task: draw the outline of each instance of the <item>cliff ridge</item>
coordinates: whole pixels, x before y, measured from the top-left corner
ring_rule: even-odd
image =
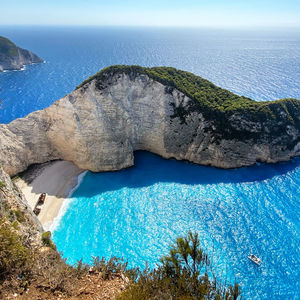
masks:
[[[62,159],[74,162],[78,167],[96,172],[117,170],[134,165],[134,150],[144,150],[155,153],[165,158],[172,158],[223,168],[234,168],[252,165],[257,162],[273,163],[287,160],[300,154],[300,101],[296,99],[288,99],[266,102],[257,102],[245,97],[241,97],[214,85],[210,82],[192,74],[172,68],[144,68],[136,66],[114,66],[103,70],[83,83],[72,92],[42,111],[33,112],[24,118],[15,120],[9,124],[0,124],[0,147],[1,153],[0,162],[7,173],[14,175],[26,169],[29,165],[57,159]]]
[[[43,61],[42,59],[35,54],[27,50],[18,47],[12,42],[6,38],[0,36],[0,73],[1,71],[10,70],[20,70],[26,65],[34,63],[42,63]]]

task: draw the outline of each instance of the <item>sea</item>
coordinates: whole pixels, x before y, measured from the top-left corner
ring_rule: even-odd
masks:
[[[128,266],[144,268],[146,262],[151,267],[157,266],[162,256],[167,254],[174,240],[190,231],[200,234],[201,245],[211,257],[212,268],[219,279],[230,283],[239,282],[243,293],[243,299],[300,299],[300,212],[299,208],[300,192],[300,157],[288,162],[268,165],[262,164],[240,169],[226,170],[163,159],[151,153],[140,151],[135,153],[135,167],[116,172],[96,173],[88,172],[83,176],[77,188],[66,202],[52,227],[53,240],[69,264],[74,264],[81,259],[88,264],[96,256],[109,258],[113,255],[128,261]],[[241,30],[163,28],[103,27],[2,27],[0,32],[21,47],[31,50],[44,59],[46,63],[27,66],[23,70],[0,73],[0,123],[8,123],[33,111],[45,108],[71,91],[85,79],[107,66],[117,64],[124,64],[148,66],[170,66],[195,73],[230,91],[262,101],[293,97],[300,99],[300,31],[295,29]],[[262,266],[257,266],[247,258],[251,252],[262,258]]]

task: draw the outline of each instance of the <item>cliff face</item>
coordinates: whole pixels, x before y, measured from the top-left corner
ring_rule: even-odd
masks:
[[[125,265],[119,260],[113,261],[116,267],[112,268],[112,261],[110,260],[103,264],[94,264],[91,268],[84,265],[78,268],[67,265],[56,249],[55,244],[51,241],[49,232],[44,232],[40,223],[29,207],[22,193],[0,166],[0,299],[87,299],[114,299],[128,286],[129,280],[124,274]]]
[[[274,113],[282,119],[254,121],[253,118],[239,110],[233,113],[220,123],[217,115],[210,115],[201,111],[193,100],[177,89],[163,84],[145,74],[119,72],[109,75],[104,79],[93,78],[71,93],[44,110],[31,113],[27,117],[16,120],[7,125],[0,125],[0,162],[7,173],[14,175],[24,170],[31,164],[57,159],[62,159],[74,162],[78,167],[96,172],[117,170],[134,165],[133,151],[138,150],[146,150],[168,158],[174,158],[204,165],[210,165],[222,168],[233,168],[251,165],[258,161],[270,163],[287,160],[300,154],[300,130],[299,126],[300,116],[299,111],[294,112],[297,120],[291,119],[289,112],[282,105],[274,105]],[[293,100],[298,106],[299,100]]]
[[[39,63],[43,62],[43,60],[33,53],[27,50],[18,47],[13,43],[7,39],[3,37],[0,36],[0,71],[9,70],[19,70],[23,68],[25,64],[26,65],[34,63]]]
[[[15,221],[15,226],[19,234],[22,238],[25,244],[29,246],[41,246],[41,240],[40,236],[43,231],[43,229],[38,219],[33,213],[26,200],[24,196],[8,175],[4,171],[0,166],[0,228],[3,221],[9,222],[13,224]]]

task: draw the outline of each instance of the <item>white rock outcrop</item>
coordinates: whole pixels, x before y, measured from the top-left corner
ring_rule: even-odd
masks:
[[[24,118],[15,120],[9,124],[0,124],[0,163],[8,174],[13,175],[25,170],[29,165],[57,159],[62,159],[74,162],[78,167],[96,172],[117,170],[134,165],[134,150],[146,150],[160,155],[166,158],[175,158],[179,160],[186,160],[199,164],[208,165],[224,168],[233,168],[251,165],[258,161],[263,162],[275,162],[289,159],[300,154],[299,128],[291,125],[283,129],[282,136],[278,136],[271,143],[263,137],[257,140],[241,138],[229,138],[214,134],[214,122],[205,118],[201,112],[191,111],[185,118],[185,123],[176,114],[176,108],[188,108],[193,101],[176,89],[169,89],[164,85],[142,74],[133,77],[125,74],[115,74],[110,80],[108,85],[102,89],[97,88],[95,79],[82,86],[44,110],[33,112]],[[262,123],[252,124],[240,115],[234,115],[228,120],[238,131],[239,125],[244,131],[257,132],[261,131]],[[291,148],[286,145],[288,139],[296,145]]]

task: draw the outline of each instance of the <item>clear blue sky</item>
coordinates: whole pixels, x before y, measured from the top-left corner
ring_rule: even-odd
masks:
[[[96,25],[155,26],[229,27],[275,27],[300,27],[300,0],[145,0],[32,0],[0,0],[0,25],[8,24],[13,25],[19,24],[60,25]]]

